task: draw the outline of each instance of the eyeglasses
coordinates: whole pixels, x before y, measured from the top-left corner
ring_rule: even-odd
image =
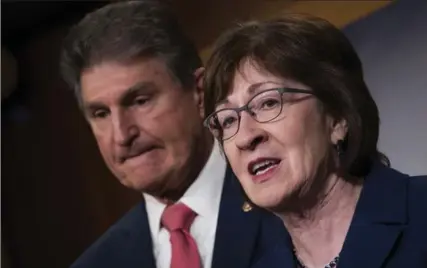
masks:
[[[315,95],[315,93],[311,90],[287,88],[276,88],[263,91],[253,96],[247,103],[247,104],[239,108],[224,108],[213,113],[206,118],[203,125],[208,128],[215,138],[224,141],[231,138],[238,132],[240,125],[242,111],[247,111],[250,116],[256,121],[260,123],[266,123],[275,119],[293,103],[297,101],[294,97],[294,93],[301,93]]]

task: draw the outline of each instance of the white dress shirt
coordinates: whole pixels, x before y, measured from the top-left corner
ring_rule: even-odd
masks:
[[[197,215],[190,229],[191,234],[197,244],[203,268],[210,268],[212,261],[214,244],[220,203],[226,168],[226,162],[222,154],[217,141],[215,141],[211,154],[206,164],[193,184],[188,189],[178,202],[182,202],[194,211]],[[153,251],[157,268],[170,268],[171,256],[171,245],[169,239],[169,232],[164,228],[160,224],[161,217],[166,205],[160,202],[152,196],[144,193],[143,195],[145,199],[153,246]]]

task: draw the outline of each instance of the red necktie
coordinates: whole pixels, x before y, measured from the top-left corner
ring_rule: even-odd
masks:
[[[178,203],[167,207],[163,213],[161,220],[162,224],[170,233],[170,240],[172,248],[171,268],[201,268],[200,259],[196,243],[189,232],[190,227],[196,216],[195,212],[182,203]]]

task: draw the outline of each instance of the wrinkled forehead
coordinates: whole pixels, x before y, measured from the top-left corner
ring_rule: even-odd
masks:
[[[234,69],[230,70],[219,75],[221,82],[219,91],[215,103],[215,108],[217,109],[230,102],[235,99],[250,95],[261,87],[267,85],[262,85],[269,81],[279,83],[280,79],[271,74],[257,63],[256,61],[247,58],[242,60],[237,64],[234,65]]]
[[[217,110],[230,105],[234,106],[236,105],[240,106],[245,104],[251,97],[264,90],[281,87],[297,88],[306,89],[306,86],[291,79],[275,75],[270,72],[253,60],[248,59],[241,62],[233,73],[231,78],[223,95],[221,99],[217,101],[215,110]]]
[[[233,79],[230,85],[227,96],[242,95],[252,95],[256,90],[262,89],[270,84],[277,85],[283,84],[284,79],[274,75],[269,72],[254,61],[246,60],[241,63],[238,68],[234,73]]]

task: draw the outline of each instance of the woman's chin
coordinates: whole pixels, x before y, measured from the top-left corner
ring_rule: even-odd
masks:
[[[272,211],[276,212],[276,210],[282,208],[286,202],[290,201],[290,197],[297,188],[295,184],[290,180],[285,180],[275,179],[268,182],[256,184],[257,183],[247,183],[242,185],[247,195],[253,203],[259,207]]]
[[[276,212],[277,209],[283,205],[283,203],[287,198],[286,194],[282,193],[275,193],[264,191],[266,192],[261,192],[256,194],[250,195],[249,196],[252,202],[259,207],[275,212]]]

